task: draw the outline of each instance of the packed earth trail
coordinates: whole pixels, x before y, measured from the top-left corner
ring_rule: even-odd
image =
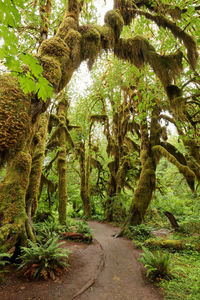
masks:
[[[88,223],[93,231],[95,240],[92,244],[86,244],[78,242],[66,240],[62,247],[67,248],[72,252],[70,259],[70,266],[67,272],[65,272],[54,281],[50,279],[34,281],[26,278],[15,268],[5,275],[4,281],[0,285],[0,300],[162,300],[163,296],[160,291],[145,279],[145,275],[144,268],[141,263],[137,260],[140,252],[135,246],[133,242],[124,238],[115,238],[114,236],[120,231],[120,227],[115,227],[109,224],[93,222]]]
[[[154,288],[152,284],[145,282],[145,278],[141,271],[142,267],[137,259],[139,256],[138,251],[134,245],[133,242],[123,238],[114,238],[115,234],[119,232],[120,229],[107,224],[102,224],[95,222],[88,222],[93,231],[95,237],[103,247],[105,258],[105,265],[103,270],[100,274],[93,286],[80,296],[75,298],[79,300],[151,300],[160,300],[164,298],[158,289]]]

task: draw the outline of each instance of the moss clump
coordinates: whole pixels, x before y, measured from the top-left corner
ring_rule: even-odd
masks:
[[[113,49],[115,42],[115,37],[114,30],[108,25],[98,26],[100,25],[94,25],[94,28],[97,29],[101,36],[101,46],[104,50]]]
[[[65,42],[60,38],[56,36],[44,41],[41,45],[39,49],[38,54],[41,56],[48,56],[53,57],[58,60],[61,64],[66,63],[66,62],[69,58],[70,49],[69,48]]]
[[[123,28],[124,23],[123,19],[119,13],[115,10],[111,10],[107,12],[104,19],[105,24],[107,24],[114,30],[115,38],[117,39],[119,38]]]
[[[19,85],[17,78],[13,76],[9,75],[4,75],[0,77],[0,160],[4,157],[5,161],[8,157],[12,157],[19,151],[24,147],[26,140],[30,132],[31,122],[30,108],[31,106],[31,98],[27,95],[24,94]]]
[[[78,68],[81,62],[81,38],[82,38],[81,34],[77,31],[73,29],[70,29],[67,34],[65,40],[70,49],[70,57],[72,61],[73,65],[73,66],[75,69]]]
[[[77,30],[78,28],[77,22],[74,17],[70,16],[72,15],[69,15],[65,16],[65,17],[57,31],[56,36],[57,36],[64,40],[66,36],[66,35],[70,29],[72,29]]]
[[[58,87],[60,83],[61,77],[62,76],[60,63],[59,62],[56,58],[48,56],[44,56],[40,57],[40,62],[43,68],[43,75],[53,86],[56,93],[58,91]]]
[[[79,31],[82,35],[81,44],[81,56],[84,60],[88,59],[88,66],[90,70],[92,66],[96,57],[97,57],[100,47],[100,43],[101,37],[99,32],[94,27],[90,26],[84,26],[80,28]]]

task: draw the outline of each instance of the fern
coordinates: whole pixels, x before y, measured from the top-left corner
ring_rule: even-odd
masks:
[[[28,243],[28,247],[21,247],[22,254],[19,258],[21,262],[18,269],[23,269],[25,275],[31,278],[36,279],[41,278],[47,279],[49,277],[53,279],[58,275],[62,273],[62,269],[68,268],[68,260],[70,252],[66,249],[60,247],[64,242],[58,243],[58,238],[52,238],[45,243],[46,244],[34,243],[30,241]]]
[[[147,270],[147,277],[150,277],[154,279],[157,278],[170,278],[171,274],[170,273],[170,263],[171,257],[169,253],[162,253],[159,251],[155,251],[155,253],[154,254],[146,248],[142,247],[143,252],[138,260],[143,263],[143,264]]]

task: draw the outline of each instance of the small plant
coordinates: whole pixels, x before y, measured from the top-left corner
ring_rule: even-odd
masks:
[[[10,254],[6,253],[0,253],[0,283],[3,279],[3,273],[8,272],[8,271],[3,269],[4,266],[5,268],[5,265],[9,264],[9,262]]]
[[[149,227],[144,224],[139,224],[141,225],[134,226],[130,226],[129,229],[129,233],[130,231],[129,235],[130,235],[132,239],[135,239],[141,242],[145,242],[144,241],[152,236],[151,233],[152,228]]]
[[[18,269],[23,269],[24,275],[30,278],[37,279],[42,278],[47,279],[48,277],[54,280],[56,276],[58,276],[62,274],[63,269],[67,269],[68,265],[68,260],[70,252],[66,249],[59,247],[64,243],[62,242],[58,243],[58,238],[52,238],[44,244],[34,243],[29,240],[28,247],[21,247],[22,254],[19,258],[21,262]]]
[[[170,261],[171,257],[169,253],[162,253],[159,251],[155,251],[154,255],[149,249],[143,247],[142,250],[144,251],[141,255],[141,256],[138,260],[143,263],[143,264],[147,269],[147,277],[149,277],[152,279],[159,279],[157,280],[164,278],[169,279],[171,276],[169,268],[170,268]]]
[[[34,229],[36,233],[37,238],[39,242],[44,243],[50,239],[59,237],[62,232],[64,232],[68,231],[68,228],[65,226],[61,225],[55,221],[53,222],[44,221],[43,223],[38,223],[34,224]]]
[[[0,253],[0,266],[1,268],[5,266],[5,265],[9,263],[10,254],[6,253]],[[2,271],[3,270],[0,270],[0,274]]]
[[[75,226],[75,231],[78,233],[89,236],[90,234],[91,236],[91,231],[90,227],[89,227],[87,222],[85,221],[78,221]]]

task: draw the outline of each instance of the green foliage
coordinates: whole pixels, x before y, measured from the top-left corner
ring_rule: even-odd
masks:
[[[129,229],[127,234],[129,238],[142,242],[144,242],[144,241],[152,236],[151,232],[152,230],[152,228],[144,224],[139,224],[141,225],[133,226],[129,226]]]
[[[44,221],[46,222],[38,223],[34,224],[34,229],[36,233],[37,239],[40,243],[45,243],[50,239],[54,238],[58,238],[60,235],[60,234],[69,230],[67,226],[60,225],[59,223],[55,221],[54,222]]]
[[[164,278],[165,278],[169,279],[171,275],[170,272],[170,263],[171,257],[169,253],[162,253],[159,251],[155,251],[154,255],[149,249],[143,247],[142,250],[144,251],[141,255],[141,256],[138,260],[143,263],[143,264],[147,270],[147,277],[149,277],[153,279]]]
[[[44,244],[38,243],[34,243],[30,241],[28,243],[28,247],[21,247],[22,254],[19,258],[21,262],[18,268],[23,270],[25,276],[35,279],[43,278],[46,279],[49,277],[54,280],[56,276],[62,274],[62,269],[67,268],[69,255],[70,254],[69,250],[60,247],[65,243],[63,242],[58,243],[58,238],[51,238]]]
[[[184,252],[175,253],[171,259],[171,263],[173,270],[173,278],[169,281],[164,279],[160,282],[159,286],[165,290],[165,299],[168,300],[180,299],[195,300],[200,300],[200,279],[199,275],[200,269],[200,255],[198,252],[190,251],[182,251]]]
[[[10,254],[6,253],[0,253],[0,268],[4,267],[5,265],[9,263]],[[0,270],[0,274],[2,271],[3,270]]]
[[[90,227],[89,227],[87,222],[85,221],[78,221],[74,224],[76,225],[73,227],[75,230],[75,232],[82,234],[86,236],[91,236],[92,233]]]
[[[43,68],[39,64],[37,59],[27,51],[23,50],[19,44],[19,39],[16,32],[20,27],[25,20],[21,17],[26,18],[26,14],[27,6],[25,2],[21,0],[12,1],[10,0],[5,0],[4,2],[0,1],[0,33],[1,39],[0,60],[4,63],[5,67],[11,71],[14,75],[18,76],[20,85],[25,93],[29,93],[33,92],[37,94],[39,98],[45,100],[53,95],[53,90],[49,82],[42,76]],[[25,75],[21,65],[26,65],[29,70]],[[29,17],[30,19],[30,12]]]

